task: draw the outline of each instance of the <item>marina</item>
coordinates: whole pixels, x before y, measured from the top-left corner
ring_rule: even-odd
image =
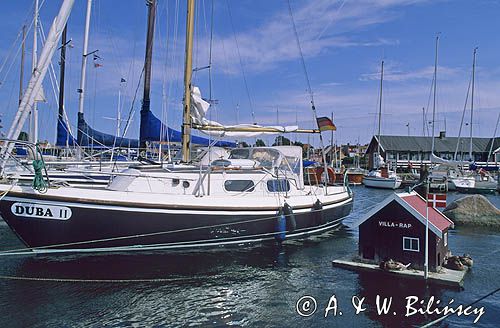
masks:
[[[0,310],[13,326],[60,325],[77,322],[83,326],[114,324],[177,326],[192,324],[220,326],[225,325],[252,325],[279,326],[278,322],[294,327],[304,326],[304,319],[295,312],[295,302],[304,295],[312,295],[323,309],[332,295],[336,296],[345,315],[324,317],[320,311],[306,320],[308,324],[320,327],[348,326],[355,320],[357,325],[364,327],[422,325],[436,318],[419,315],[404,317],[404,298],[411,294],[425,300],[432,295],[446,303],[452,298],[455,304],[468,304],[499,287],[498,265],[494,258],[500,241],[497,233],[489,229],[458,227],[450,232],[450,249],[459,254],[468,252],[474,257],[475,265],[464,277],[464,289],[448,288],[433,284],[426,286],[421,279],[412,280],[389,277],[383,274],[332,267],[332,261],[346,258],[357,251],[358,228],[345,228],[304,241],[291,241],[280,247],[269,244],[259,247],[234,247],[222,250],[179,252],[150,252],[93,256],[82,254],[69,254],[55,258],[47,255],[22,257],[2,257]],[[343,222],[350,227],[372,206],[386,198],[391,191],[366,188],[360,186],[352,188],[357,198],[351,215]],[[480,326],[494,327],[498,321],[497,295],[478,303],[485,306],[485,313],[479,322]],[[376,295],[394,297],[394,311],[402,314],[397,316],[377,316],[375,304]],[[2,250],[24,247],[3,222],[0,227]],[[473,318],[452,316],[443,322],[454,327],[466,327],[471,325]],[[358,316],[350,303],[353,295],[366,298],[367,310]],[[34,281],[10,280],[6,276],[38,279]],[[498,198],[488,195],[489,199],[498,207]],[[86,314],[94,313],[96,304],[100,307],[98,316]],[[456,193],[450,193],[450,200],[461,197]]]

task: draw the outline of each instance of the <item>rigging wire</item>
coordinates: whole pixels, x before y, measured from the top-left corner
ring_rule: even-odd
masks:
[[[163,10],[165,10],[166,23],[165,26],[165,52],[163,64],[163,70],[161,96],[162,94],[161,111],[161,122],[165,122],[165,124],[160,124],[160,134],[159,139],[160,143],[159,148],[159,155],[162,163],[163,157],[161,150],[161,143],[169,138],[166,127],[169,123],[166,123],[167,117],[166,106],[166,102],[168,101],[166,88],[168,67],[168,63],[170,35],[170,27],[168,18],[169,16],[168,3],[165,1],[163,9],[158,10],[157,21],[156,25],[158,26],[157,31],[159,43],[160,45],[163,38],[161,34],[160,18],[162,14]],[[168,144],[167,148],[169,157],[170,159],[170,146]]]
[[[315,39],[315,41],[318,41],[326,31],[339,16],[340,12],[343,8],[347,1],[348,0],[343,0],[341,4],[335,13],[331,18],[329,22],[325,26]]]
[[[328,174],[326,158],[325,149],[323,139],[320,128],[318,123],[317,114],[314,101],[314,97],[311,86],[309,76],[307,70],[303,53],[298,33],[292,11],[290,0],[287,0],[288,10],[294,33],[296,41],[300,56],[302,66],[304,75],[307,83],[308,91],[310,98],[311,108],[313,113],[313,117],[320,132],[319,133],[320,146],[322,150],[322,154],[324,166],[325,192],[326,195],[328,192]]]
[[[119,148],[122,146],[123,140],[127,132],[135,112],[135,104],[137,97],[138,91],[141,84],[142,79],[145,69],[145,67],[143,66],[135,92],[128,115],[125,126],[122,133],[118,147]],[[118,156],[114,159],[113,167],[113,171],[117,168],[117,164]]]
[[[18,47],[15,56],[13,57],[11,62],[3,79],[0,80],[0,88],[2,87],[1,86],[5,81],[11,70],[14,64],[15,60],[19,55],[20,50],[21,52],[22,46],[22,42],[21,42]],[[31,29],[34,23],[34,15],[30,12],[28,12],[24,20],[25,23],[22,25],[27,25],[25,24],[31,14],[32,17],[29,26],[27,27],[27,31],[25,37],[23,41],[27,39],[29,32]],[[11,50],[9,50],[8,54],[3,63],[0,69],[0,73],[2,72],[7,61],[10,56],[11,51],[14,47],[14,46],[19,39],[19,38],[22,33],[22,26],[17,37],[15,41],[12,45]],[[42,1],[39,5],[39,11],[42,8],[46,0],[42,0]],[[32,9],[34,12],[34,3]]]
[[[460,143],[461,135],[464,121],[465,117],[465,113],[467,109],[468,99],[469,97],[472,80],[472,76],[471,74],[468,85],[466,96],[463,110],[460,125],[457,139],[457,143],[454,155],[454,160],[456,160]]]
[[[249,103],[251,111],[251,114],[253,122],[251,123],[255,124],[257,123],[255,117],[255,113],[253,103],[251,98],[247,80],[245,71],[240,51],[239,45],[236,34],[234,26],[233,19],[230,6],[228,0],[226,0],[226,4],[229,15],[230,24],[232,29],[233,35],[235,42],[236,47],[240,65],[244,82],[245,87]]]

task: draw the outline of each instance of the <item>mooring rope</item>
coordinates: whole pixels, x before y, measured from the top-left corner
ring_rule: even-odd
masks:
[[[33,189],[39,191],[37,192],[43,193],[47,191],[47,185],[45,181],[44,180],[42,171],[45,167],[43,160],[38,159],[34,159],[32,164],[33,166],[34,172],[34,176],[32,186]]]
[[[14,185],[15,184],[11,184],[10,188],[2,193],[0,196],[0,201],[13,189]]]
[[[193,279],[193,277],[179,278],[149,278],[127,279],[91,279],[69,278],[58,278],[38,277],[16,276],[4,275],[0,275],[0,280],[30,281],[43,282],[60,282],[69,283],[67,282],[76,283],[154,283],[171,282],[191,280]]]

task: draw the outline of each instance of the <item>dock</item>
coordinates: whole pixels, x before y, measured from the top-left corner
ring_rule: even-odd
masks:
[[[345,258],[343,259],[333,260],[332,265],[337,267],[357,271],[357,270],[364,271],[378,272],[397,277],[422,280],[424,279],[424,271],[412,269],[410,269],[399,271],[388,271],[380,269],[378,264],[369,263],[357,261],[355,258]],[[428,281],[435,284],[444,285],[451,287],[460,288],[463,286],[463,280],[465,275],[468,270],[460,271],[443,268],[438,272],[428,272]]]

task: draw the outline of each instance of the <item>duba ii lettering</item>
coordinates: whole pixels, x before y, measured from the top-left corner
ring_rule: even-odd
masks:
[[[72,216],[72,212],[70,208],[62,206],[57,206],[49,205],[34,203],[24,203],[18,202],[11,205],[11,210],[14,215],[21,217],[28,217],[44,219],[67,220]]]

